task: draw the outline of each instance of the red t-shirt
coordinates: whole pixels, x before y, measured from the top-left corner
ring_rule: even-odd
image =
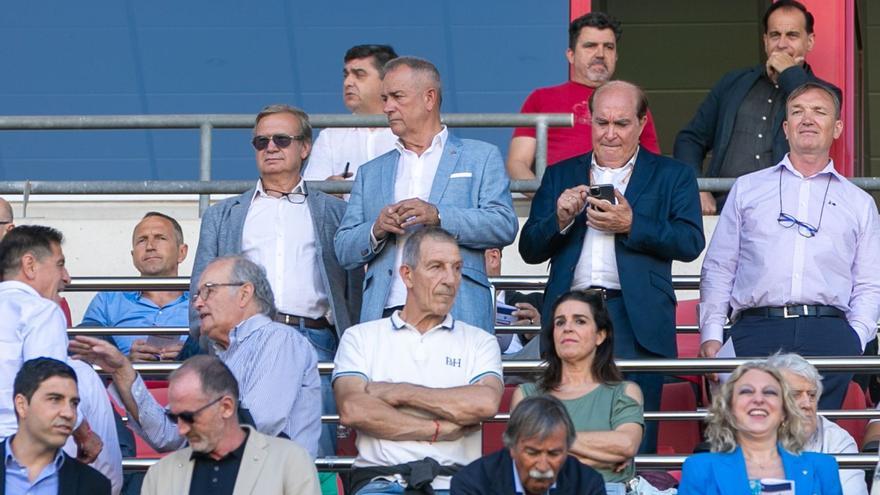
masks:
[[[587,103],[595,88],[593,88],[569,81],[560,85],[537,89],[528,96],[521,109],[521,113],[574,113],[574,127],[548,127],[548,142],[547,163],[551,165],[566,159],[581,155],[591,151],[591,117]],[[640,138],[640,145],[654,153],[660,154],[659,143],[650,110],[647,115],[647,122]],[[513,136],[536,137],[536,130],[532,127],[515,129]]]

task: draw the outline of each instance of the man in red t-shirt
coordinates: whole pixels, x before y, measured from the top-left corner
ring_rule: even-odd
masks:
[[[617,62],[617,43],[622,33],[619,22],[606,14],[599,12],[592,12],[573,20],[569,27],[569,47],[566,52],[566,57],[573,68],[571,80],[560,85],[537,89],[529,95],[521,109],[521,113],[574,113],[574,127],[548,128],[548,144],[547,161],[548,165],[591,151],[591,117],[588,107],[588,101],[594,90],[612,77]],[[516,128],[508,150],[507,171],[512,179],[535,179],[534,164],[536,147],[535,128]],[[649,111],[648,119],[640,139],[640,144],[653,153],[660,153],[659,144],[652,117]]]

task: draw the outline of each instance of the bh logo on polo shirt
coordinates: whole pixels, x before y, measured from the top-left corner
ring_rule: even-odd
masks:
[[[455,358],[447,356],[445,359],[445,364],[448,366],[456,367],[460,368],[461,366],[461,358]]]

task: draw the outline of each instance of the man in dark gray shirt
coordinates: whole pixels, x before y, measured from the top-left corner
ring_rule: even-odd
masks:
[[[763,41],[767,59],[764,64],[727,73],[713,88],[689,123],[676,137],[673,153],[675,158],[693,166],[698,176],[715,177],[736,177],[777,164],[789,149],[782,127],[785,114],[785,101],[791,91],[807,81],[827,83],[818,79],[804,59],[814,46],[813,16],[800,2],[793,0],[780,0],[770,5],[763,18]],[[714,214],[720,211],[727,193],[700,192],[703,214]],[[703,160],[711,150],[712,158],[705,174],[701,173]],[[841,90],[834,88],[840,98]]]

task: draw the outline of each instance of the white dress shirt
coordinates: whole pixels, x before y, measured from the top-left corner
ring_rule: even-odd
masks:
[[[817,429],[804,447],[804,451],[816,452],[828,454],[854,454],[859,453],[855,440],[848,432],[833,422],[819,416],[819,421]],[[844,495],[868,495],[864,471],[855,469],[840,469],[839,475]]]
[[[312,149],[308,162],[303,174],[304,180],[323,180],[332,175],[342,175],[348,163],[348,171],[353,175],[347,180],[353,180],[359,167],[363,164],[385,153],[394,149],[397,138],[389,128],[328,128],[320,131]]]
[[[405,148],[402,142],[398,140],[395,145],[400,154],[397,166],[394,188],[394,203],[407,199],[418,198],[427,202],[448,136],[447,128],[443,126],[441,130],[433,139],[430,146],[420,155]],[[406,300],[407,289],[401,278],[397,274],[402,261],[403,246],[413,231],[418,230],[422,226],[415,226],[407,229],[407,234],[396,237],[396,255],[394,269],[395,273],[385,307],[403,306]],[[380,242],[377,250],[383,246]]]
[[[586,232],[582,249],[573,277],[572,289],[584,289],[592,286],[603,287],[607,289],[621,289],[617,266],[615,244],[615,233],[588,228]],[[593,153],[590,172],[591,176],[590,185],[611,184],[623,195],[632,175],[638,153],[638,147],[635,153],[625,165],[616,169],[599,166]]]
[[[123,481],[122,456],[117,433],[114,414],[103,382],[92,367],[83,361],[70,359],[66,362],[73,368],[77,376],[78,391],[80,396],[80,411],[87,418],[91,429],[103,441],[103,447],[96,460],[89,465],[99,471],[111,481],[111,494],[117,495],[121,492]],[[77,447],[71,435],[63,447],[64,451],[74,459],[77,455]]]
[[[243,229],[242,251],[247,258],[265,268],[273,291],[278,312],[311,318],[330,317],[328,296],[321,277],[315,245],[316,240],[311,213],[307,201],[300,204],[294,204],[284,198],[275,198],[265,192],[262,182],[258,181],[257,187],[246,217]],[[292,192],[304,192],[302,179],[294,188]]]
[[[16,375],[25,361],[39,357],[48,357],[66,361],[68,341],[66,319],[58,304],[41,296],[35,289],[21,282],[11,280],[0,283],[0,439],[10,436],[17,430],[17,423],[14,411],[13,396],[13,383]]]

